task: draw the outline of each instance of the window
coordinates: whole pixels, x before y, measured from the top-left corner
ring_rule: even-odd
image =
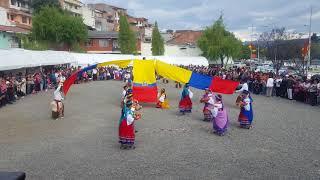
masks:
[[[29,24],[31,24],[31,18],[29,18]]]
[[[118,42],[119,41],[115,40],[113,42],[113,48],[116,49],[120,48],[118,44]]]
[[[7,19],[10,20],[10,15],[11,14],[7,13]]]
[[[102,29],[102,23],[97,21],[96,20],[95,25],[97,31],[101,31]]]
[[[108,40],[106,39],[100,39],[99,42],[99,47],[108,47]]]
[[[15,17],[14,15],[10,15],[11,22],[12,21],[14,21]]]
[[[92,47],[93,45],[93,40],[88,40],[85,44],[86,47]]]
[[[27,23],[27,17],[23,16],[22,17],[22,23],[28,24]]]
[[[11,5],[16,5],[16,0],[11,0]]]

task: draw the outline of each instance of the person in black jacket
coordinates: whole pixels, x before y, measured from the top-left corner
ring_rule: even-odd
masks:
[[[289,78],[287,84],[287,95],[289,96],[287,96],[289,100],[293,100],[293,87],[295,82],[294,81],[292,76],[289,76]]]
[[[280,97],[284,97],[283,98],[287,97],[287,84],[288,80],[287,77],[284,77],[280,85]]]

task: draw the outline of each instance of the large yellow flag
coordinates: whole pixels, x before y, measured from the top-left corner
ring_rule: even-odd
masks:
[[[150,85],[156,83],[155,71],[154,62],[153,60],[134,60],[133,66],[134,66],[133,72],[134,78],[134,83]]]
[[[133,83],[133,95],[134,99],[135,99],[142,102],[156,102],[157,100],[157,89],[155,72],[154,61],[150,60],[134,60],[134,65],[133,74],[134,78]]]
[[[193,72],[182,68],[171,65],[160,61],[156,61],[155,66],[156,72],[161,76],[178,82],[183,83],[188,83],[191,77],[192,73]]]
[[[115,65],[120,67],[121,68],[125,68],[129,66],[132,61],[133,60],[117,60],[115,61],[111,61],[98,64],[98,67],[102,67],[110,65]]]

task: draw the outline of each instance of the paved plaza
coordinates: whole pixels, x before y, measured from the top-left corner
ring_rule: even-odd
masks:
[[[120,114],[120,99],[123,83],[112,81],[101,81],[77,85],[72,87],[65,102],[66,110],[65,119],[55,121],[50,118],[49,104],[52,99],[52,92],[44,92],[34,96],[27,97],[13,105],[9,105],[0,109],[0,171],[25,171],[28,179],[34,180],[87,179],[223,179],[318,179],[320,175],[320,108],[296,102],[278,98],[269,98],[261,96],[254,96],[254,127],[251,131],[238,128],[237,118],[239,110],[234,104],[237,95],[223,95],[225,104],[228,108],[230,123],[229,131],[225,137],[219,137],[211,133],[212,124],[202,121],[202,106],[199,102],[202,91],[194,90],[194,109],[192,115],[178,116],[177,109],[181,89],[175,89],[173,83],[158,86],[166,88],[171,107],[169,110],[162,110],[143,104],[143,118],[136,123],[137,133],[135,150],[120,150],[118,142],[118,126]]]

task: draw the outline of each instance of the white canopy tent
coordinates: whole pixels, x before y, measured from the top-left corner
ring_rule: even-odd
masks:
[[[8,50],[0,50],[0,71],[17,69],[26,68],[36,67],[40,66],[53,65],[63,64],[74,63],[77,61],[70,56],[68,55],[71,54],[66,52],[48,51],[34,51],[19,49],[12,49]]]
[[[69,63],[74,65],[85,66],[103,62],[113,61],[114,60],[143,59],[144,56],[123,55],[117,54],[95,54],[77,53],[73,53],[61,51],[33,51],[21,49],[10,49],[8,50],[0,50],[0,71],[19,69],[24,68],[28,68],[42,66],[64,64],[69,64]],[[160,60],[169,64],[182,65],[199,65],[208,66],[208,62],[206,58],[202,57],[186,57],[152,56],[147,56],[146,59]]]

